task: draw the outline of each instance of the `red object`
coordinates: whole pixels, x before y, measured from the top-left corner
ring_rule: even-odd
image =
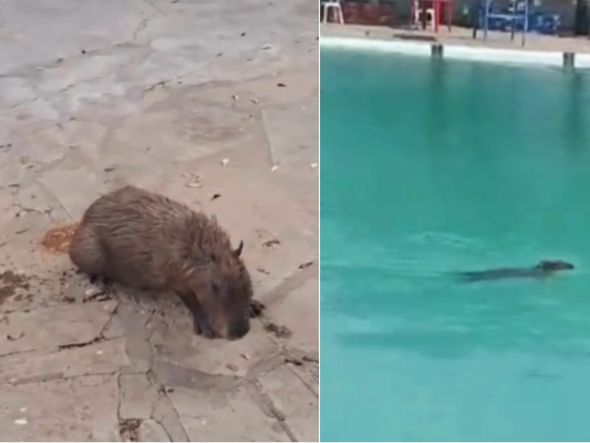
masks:
[[[349,24],[370,25],[392,25],[394,22],[394,9],[392,6],[383,4],[379,5],[375,4],[348,2],[341,2],[342,9],[345,23]]]
[[[446,9],[447,21],[449,31],[451,31],[452,20],[453,4],[452,5],[453,0],[419,0],[418,5],[419,9],[423,9],[425,1],[428,1],[433,6],[434,12],[435,17],[434,28],[435,33],[438,33],[440,23],[441,25],[442,11],[443,7]]]

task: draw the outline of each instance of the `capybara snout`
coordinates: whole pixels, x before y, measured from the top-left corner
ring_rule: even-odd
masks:
[[[244,243],[233,249],[227,234],[218,224],[214,217],[210,218],[166,197],[131,186],[127,186],[98,198],[86,211],[70,246],[70,258],[82,271],[93,277],[102,277],[134,288],[162,292],[174,292],[181,298],[192,314],[195,332],[211,338],[237,339],[244,336],[250,329],[249,316],[250,302],[252,298],[252,286],[249,274],[241,258]]]
[[[240,258],[243,245],[241,243],[238,248],[225,256],[216,255],[207,269],[193,274],[192,297],[197,300],[192,302],[191,312],[193,313],[195,330],[208,337],[213,338],[237,339],[247,334],[250,328],[250,303],[252,299],[252,287],[249,276]]]

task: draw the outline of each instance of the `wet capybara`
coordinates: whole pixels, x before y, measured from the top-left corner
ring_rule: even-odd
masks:
[[[192,313],[195,333],[211,338],[237,339],[247,334],[250,328],[250,305],[253,290],[249,273],[240,257],[243,246],[243,241],[233,250],[228,236],[218,224],[215,217],[210,218],[166,197],[131,186],[127,186],[98,198],[87,210],[72,240],[69,252],[72,262],[92,278],[103,278],[135,288],[146,290],[177,293]]]
[[[461,281],[466,282],[474,282],[515,278],[543,278],[548,277],[559,271],[571,270],[576,267],[568,262],[560,260],[543,260],[533,267],[515,268],[503,268],[491,269],[483,271],[479,271],[461,272],[457,274]]]

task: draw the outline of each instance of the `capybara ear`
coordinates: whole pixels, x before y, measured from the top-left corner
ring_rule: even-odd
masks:
[[[243,241],[240,241],[238,248],[233,251],[235,257],[238,258],[239,258],[242,252],[243,248]]]

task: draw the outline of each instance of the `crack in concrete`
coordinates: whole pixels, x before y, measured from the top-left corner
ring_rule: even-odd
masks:
[[[319,398],[319,397],[318,393],[310,383],[300,374],[288,365],[287,366],[288,370],[303,383],[308,390],[313,395],[317,398]]]
[[[122,338],[123,337],[112,337],[105,340],[104,333],[109,323],[117,312],[120,303],[117,303],[107,319],[106,319],[97,335],[92,339],[85,342],[65,344],[57,346],[59,350],[64,350],[74,348],[79,348],[88,346],[94,344],[99,343],[108,342]]]
[[[42,383],[49,381],[60,380],[73,380],[84,377],[95,376],[110,376],[114,375],[118,373],[118,371],[111,371],[107,372],[91,372],[80,374],[73,375],[69,376],[64,376],[62,372],[45,374],[26,377],[19,379],[12,379],[0,384],[0,386],[5,385],[17,386],[24,385]]]
[[[142,99],[143,100],[147,94],[153,91],[157,88],[160,87],[165,88],[170,81],[172,81],[172,79],[167,79],[169,80],[162,80],[153,84],[149,86],[143,90],[140,99]]]
[[[122,396],[121,375],[120,371],[117,371],[117,421],[120,425],[121,421],[121,412]]]
[[[318,275],[318,267],[316,262],[312,265],[298,270],[284,279],[283,281],[260,297],[259,297],[267,306],[273,303],[279,302],[286,298],[290,293],[304,285],[308,280]]]
[[[10,106],[10,109],[15,109],[25,104],[37,102],[35,101],[39,100],[39,97],[33,97],[35,98],[31,98],[24,100],[20,101]]]
[[[163,423],[157,419],[152,415],[149,417],[156,422],[162,428],[166,434],[167,437],[170,442],[173,442],[174,440],[169,432],[169,430],[165,427]],[[188,441],[188,438],[187,439]]]
[[[296,442],[298,441],[294,433],[286,422],[286,417],[274,404],[274,403],[268,395],[263,392],[262,387],[258,380],[249,382],[245,387],[248,393],[252,399],[260,408],[263,413],[276,420],[279,425],[292,442]]]
[[[79,59],[82,57],[87,57],[90,55],[100,55],[112,49],[131,47],[138,47],[150,50],[149,45],[137,45],[130,41],[125,40],[104,47],[90,50],[85,50],[85,54],[81,55],[73,55],[70,57],[39,63],[32,63],[1,73],[0,74],[0,79],[7,78],[19,78],[28,76],[30,74],[34,74],[44,70],[51,69],[62,65],[66,62],[72,59]]]
[[[155,3],[149,0],[144,0],[144,3],[156,11],[154,14],[141,20],[133,32],[133,41],[137,41],[140,32],[144,31],[147,27],[150,21],[159,16],[163,16],[168,15],[163,11],[157,7]]]
[[[167,394],[164,394],[165,397],[170,405],[170,409],[171,409],[174,415],[176,420],[176,424],[182,433],[183,439],[188,442],[190,440],[186,431],[180,419],[180,415],[172,402]],[[170,432],[166,426],[162,425],[165,431],[169,436]],[[169,441],[173,441],[172,437]]]
[[[153,335],[155,331],[150,329],[150,324],[156,316],[156,309],[153,308],[148,318],[143,325],[144,332],[147,333],[149,329],[149,334],[147,334],[147,342],[150,355],[148,363],[148,368],[144,373],[147,380],[153,389],[156,389],[158,393],[158,399],[152,403],[150,413],[150,418],[157,422],[162,428],[168,437],[170,441],[173,441],[170,430],[160,421],[155,416],[155,411],[162,395],[168,401],[170,408],[174,414],[176,419],[175,425],[180,429],[186,441],[189,441],[188,436],[180,420],[180,416],[173,403],[165,391],[165,390],[160,389],[161,383],[160,379],[156,371],[154,371],[155,358],[155,354],[152,342]],[[121,396],[121,388],[119,388],[119,396]],[[121,398],[119,398],[119,402],[121,402]]]
[[[22,354],[33,353],[37,351],[33,349],[28,349],[30,350],[19,351],[15,351],[3,354],[0,355],[0,362],[2,358],[17,355]]]
[[[54,192],[41,182],[35,179],[35,183],[48,194],[48,196],[52,198],[66,215],[68,216],[70,220],[74,219],[72,215],[61,201]],[[64,155],[59,161],[63,160]],[[53,207],[52,210],[53,212]]]

